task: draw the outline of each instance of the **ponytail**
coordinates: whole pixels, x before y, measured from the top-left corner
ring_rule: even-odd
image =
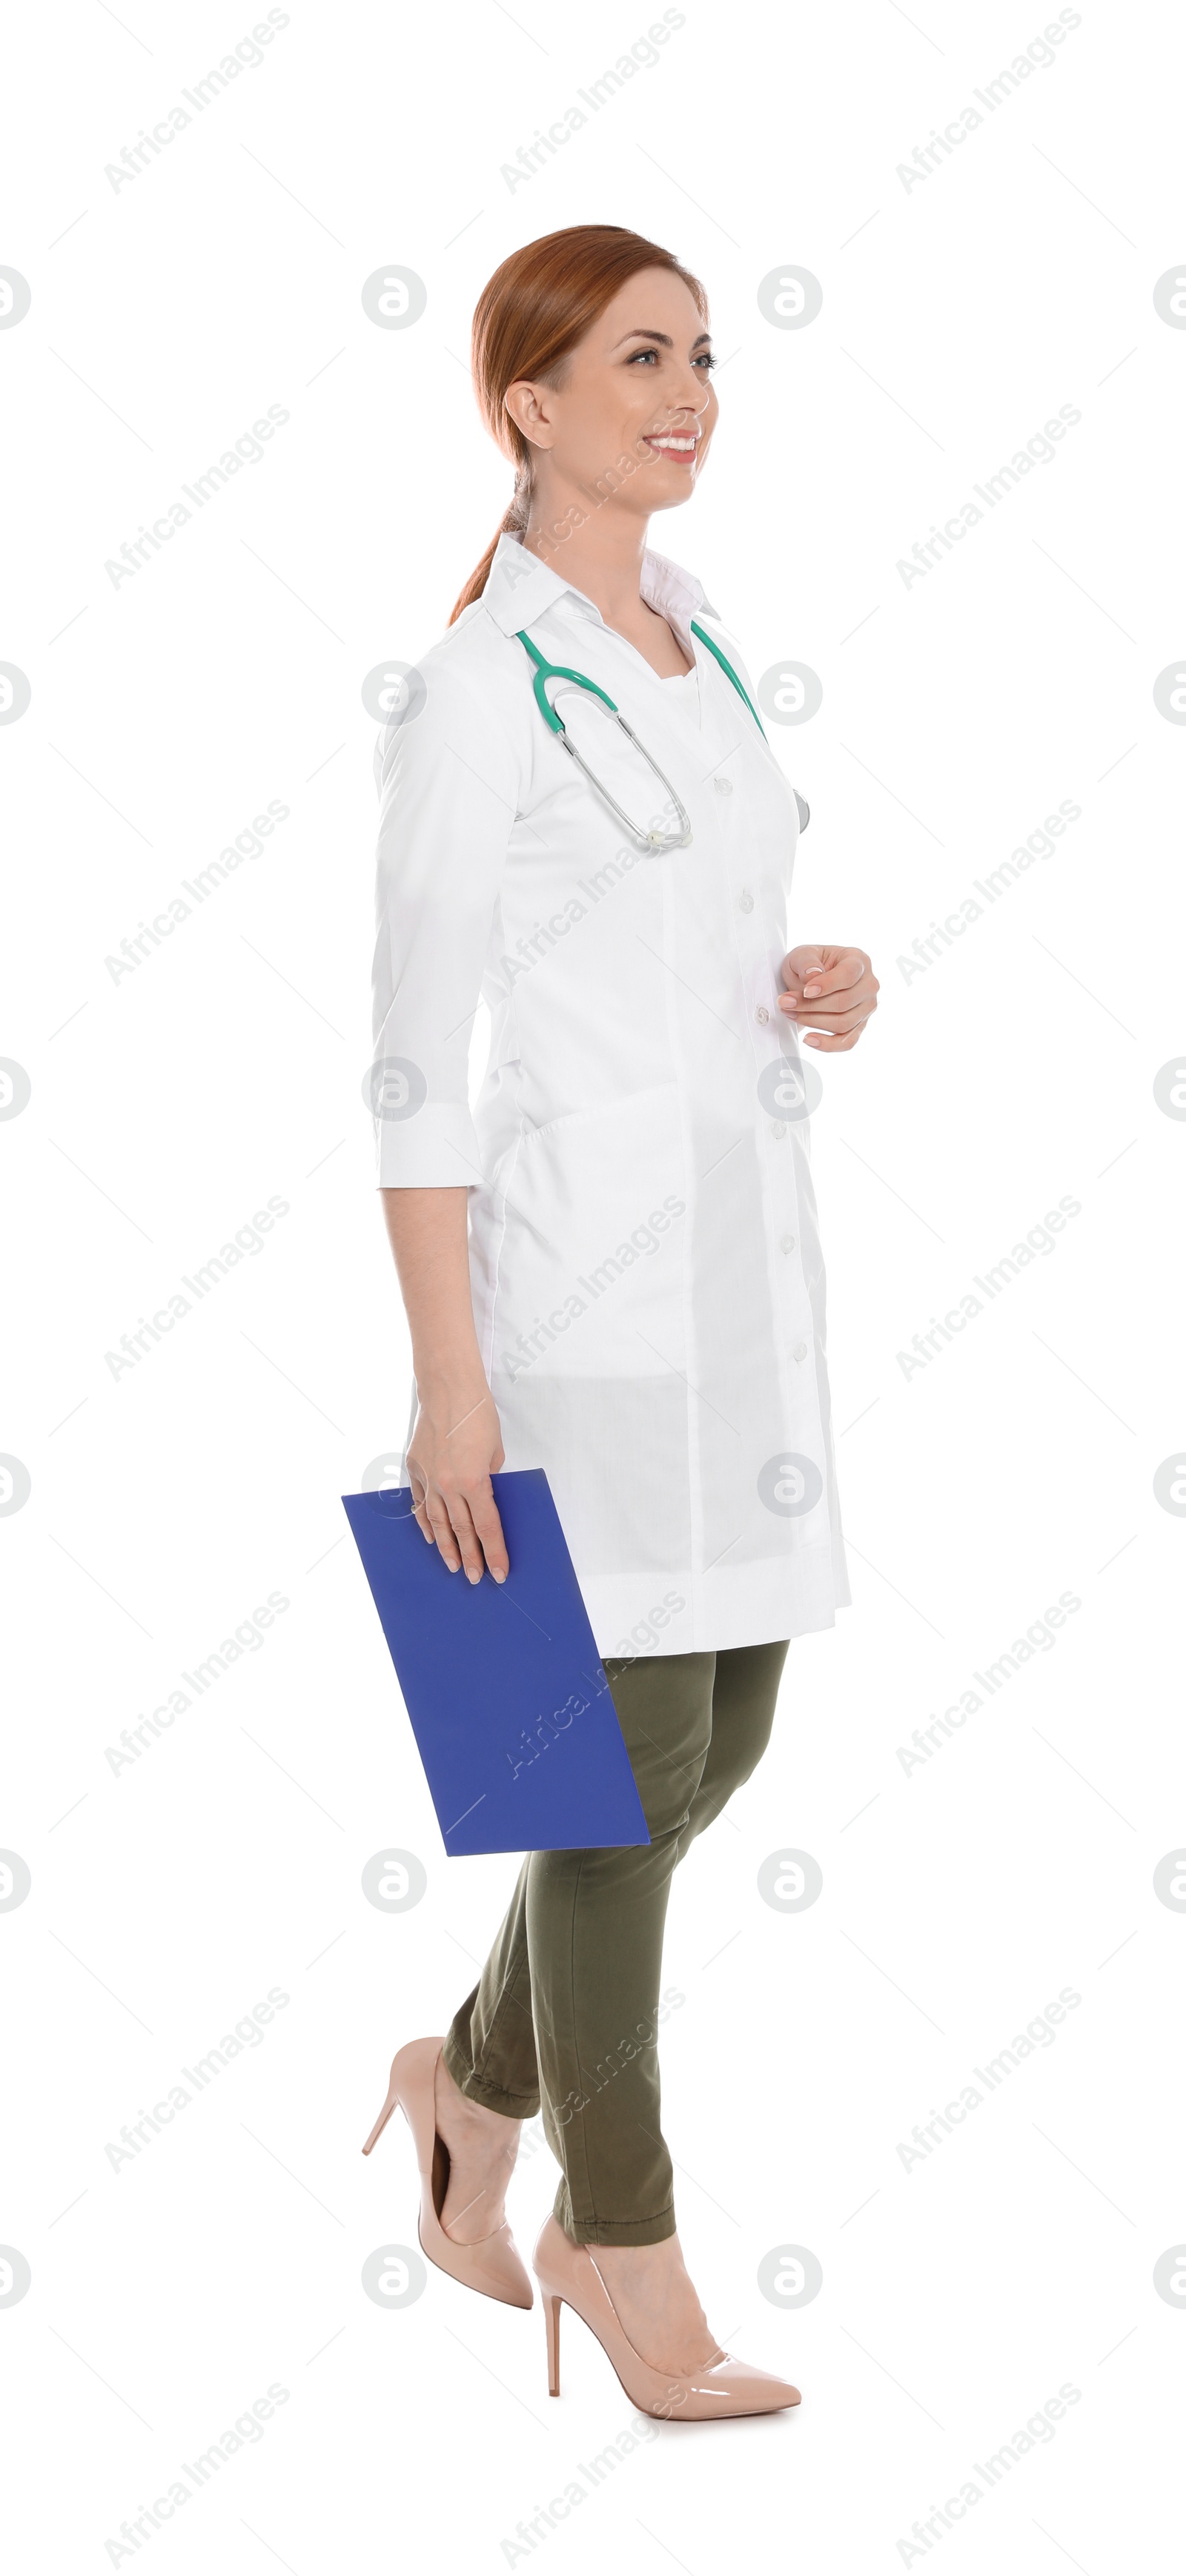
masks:
[[[484,592],[498,544],[504,534],[522,535],[529,523],[531,496],[530,466],[526,465],[517,476],[515,493],[494,537],[460,593],[450,613],[449,624],[455,623],[464,610],[476,601]]]

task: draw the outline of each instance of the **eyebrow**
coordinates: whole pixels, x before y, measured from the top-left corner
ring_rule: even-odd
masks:
[[[621,347],[628,339],[640,339],[670,349],[675,345],[671,336],[659,331],[644,329],[637,329],[627,333],[613,348]],[[711,334],[705,329],[691,345],[693,350],[710,343]]]

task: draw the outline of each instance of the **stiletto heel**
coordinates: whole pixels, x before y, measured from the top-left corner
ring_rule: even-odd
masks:
[[[600,2341],[628,2398],[638,2409],[659,2417],[703,2421],[782,2410],[801,2402],[797,2388],[724,2352],[686,2377],[671,2377],[646,2363],[626,2335],[591,2249],[573,2244],[552,2216],[546,2222],[535,2247],[534,2269],[544,2296],[547,2323],[550,2395],[559,2395],[558,2338],[560,2305],[566,2300]]]
[[[409,2043],[392,2062],[387,2098],[361,2152],[369,2154],[398,2104],[414,2137],[422,2191],[417,2237],[427,2259],[459,2282],[501,2302],[529,2309],[533,2304],[532,2284],[506,2221],[486,2237],[468,2244],[453,2241],[439,2222],[449,2180],[450,2162],[447,2148],[435,2125],[435,2077],[442,2041],[434,2036]]]
[[[374,2126],[362,2149],[364,2156],[370,2153],[390,2118],[396,2106],[396,2094],[390,2088],[387,2097]]]

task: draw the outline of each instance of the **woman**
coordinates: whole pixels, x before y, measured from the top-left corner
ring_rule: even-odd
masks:
[[[667,251],[618,227],[579,226],[528,245],[498,268],[474,315],[473,373],[487,426],[516,466],[512,507],[378,745],[381,808],[375,1010],[380,1188],[413,1343],[416,1415],[406,1463],[418,1524],[454,1573],[503,1581],[509,1564],[489,1476],[503,1466],[546,1468],[608,1678],[652,1839],[647,1847],[531,1853],[485,1967],[445,2036],[402,2049],[370,2147],[398,2099],[414,2129],[422,2175],[421,2244],[453,2277],[515,2305],[533,2297],[502,2212],[522,2121],[539,2110],[563,2176],[534,2258],[545,2299],[553,2392],[561,2300],[593,2326],[633,2400],[662,2414],[725,2416],[793,2405],[796,2390],[719,2352],[675,2235],[671,2161],[660,2131],[657,2041],[663,1923],[672,1868],[764,1752],[789,1638],[830,1624],[848,1594],[835,1492],[825,1368],[823,1274],[801,1124],[805,1094],[793,1030],[823,1052],[853,1047],[879,991],[863,951],[786,945],[785,912],[799,822],[796,800],[766,742],[737,650],[696,579],[646,547],[649,516],[689,500],[704,470],[718,411],[704,289]],[[471,1118],[466,1065],[479,997],[493,1017],[489,1066]],[[536,678],[542,664],[581,674],[629,720],[628,737],[598,695]]]

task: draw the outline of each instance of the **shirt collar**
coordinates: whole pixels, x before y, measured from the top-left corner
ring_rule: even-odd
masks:
[[[605,626],[601,612],[592,600],[541,558],[525,550],[518,536],[503,532],[498,541],[481,604],[503,633],[510,635],[529,628],[548,609],[564,598],[571,602],[574,612]],[[641,596],[658,613],[666,618],[691,654],[690,619],[695,614],[717,615],[697,578],[670,560],[648,549],[644,554],[640,580]]]

